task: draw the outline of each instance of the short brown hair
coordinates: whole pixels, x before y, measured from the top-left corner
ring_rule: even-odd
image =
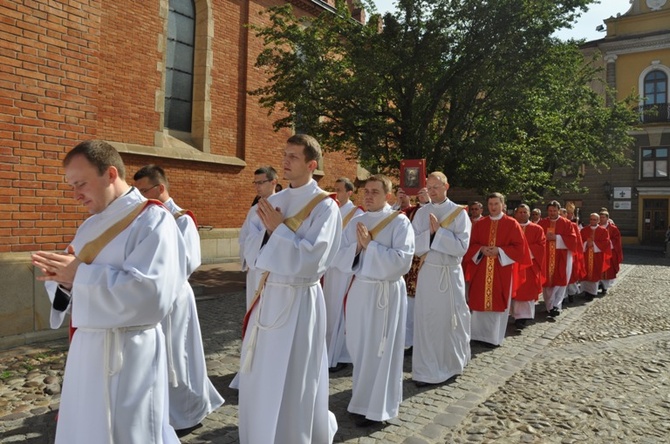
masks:
[[[73,158],[79,155],[84,156],[98,171],[100,176],[104,174],[112,166],[116,168],[120,179],[125,180],[125,167],[122,159],[120,155],[112,145],[105,141],[101,140],[88,140],[80,143],[67,153],[63,161],[63,165],[67,167]]]
[[[496,198],[500,199],[501,203],[504,204],[505,202],[505,196],[501,193],[497,192],[494,192],[489,194],[488,193],[487,200],[488,203],[488,200]]]
[[[322,156],[322,151],[320,145],[317,140],[313,137],[305,134],[296,134],[287,139],[287,144],[291,144],[295,145],[302,146],[304,155],[307,162],[314,160],[320,163]]]
[[[345,177],[340,177],[334,182],[338,183],[342,183],[344,186],[346,191],[354,192],[355,191],[355,187],[351,180]]]
[[[159,166],[154,164],[150,164],[141,168],[134,174],[133,179],[137,181],[145,177],[154,185],[162,184],[169,188],[169,184],[166,176],[164,170]]]
[[[386,176],[382,174],[371,175],[366,181],[366,185],[369,182],[380,182],[382,185],[383,190],[385,194],[391,193],[392,189],[392,183],[390,179]]]

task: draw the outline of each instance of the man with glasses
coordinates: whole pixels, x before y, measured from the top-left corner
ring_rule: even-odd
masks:
[[[474,224],[483,218],[482,214],[483,212],[483,205],[482,203],[478,201],[473,201],[469,206],[469,216],[472,223],[473,224]]]
[[[542,217],[540,208],[534,208],[531,212],[530,222],[537,224],[541,219]]]
[[[183,436],[200,426],[200,422],[210,413],[222,405],[224,401],[208,378],[203,345],[194,294],[189,282],[185,280],[176,298],[170,313],[161,323],[168,342],[168,366],[170,381],[169,393],[170,409],[170,423],[177,431],[178,436]],[[174,216],[186,245],[187,271],[189,277],[201,265],[200,240],[195,219],[192,213],[179,207],[169,195],[169,183],[164,171],[160,166],[151,164],[143,167],[134,174],[134,184],[144,197],[160,201]]]
[[[447,198],[449,184],[445,175],[440,172],[433,172],[427,176],[427,188],[431,202],[418,210],[412,222],[416,238],[416,255],[422,258],[417,281],[414,320],[414,346],[412,364],[412,378],[418,386],[441,383],[456,375],[461,375],[470,358],[470,312],[465,299],[465,285],[461,262],[468,248],[472,224],[464,207],[456,204]]]
[[[254,179],[252,183],[255,186],[257,194],[252,203],[252,207],[257,204],[258,200],[261,198],[266,198],[282,189],[280,184],[278,184],[278,175],[275,169],[271,166],[264,166],[257,169],[254,173]]]
[[[252,183],[256,189],[257,195],[253,202],[252,207],[248,212],[244,223],[241,228],[238,240],[242,270],[246,272],[246,297],[247,309],[249,307],[255,291],[257,287],[260,274],[256,273],[255,269],[249,267],[244,258],[243,254],[245,241],[249,235],[249,221],[252,216],[256,214],[256,206],[259,199],[264,198],[266,199],[275,193],[278,177],[276,170],[271,166],[262,166],[255,170]],[[236,383],[232,386],[236,389]]]

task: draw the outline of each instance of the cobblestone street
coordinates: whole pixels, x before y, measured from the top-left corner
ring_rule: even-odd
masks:
[[[404,399],[399,417],[378,428],[357,428],[346,410],[351,393],[351,368],[330,377],[330,408],[338,418],[339,428],[335,441],[350,443],[577,443],[670,443],[670,261],[656,251],[625,250],[625,260],[616,285],[607,295],[590,302],[580,299],[569,305],[554,323],[547,318],[542,304],[537,307],[536,323],[517,334],[511,324],[504,344],[494,350],[473,344],[473,358],[463,375],[442,385],[417,388],[411,381],[411,357],[405,359]],[[0,352],[0,443],[52,443],[66,346],[63,340]],[[240,326],[244,308],[244,293],[238,291],[224,294],[205,294],[197,298],[211,379],[226,400],[226,404],[203,421],[203,427],[181,439],[183,443],[237,443],[237,393],[227,387],[238,367]]]

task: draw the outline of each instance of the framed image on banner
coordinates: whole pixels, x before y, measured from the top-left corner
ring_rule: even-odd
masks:
[[[425,159],[410,159],[406,160],[401,160],[400,165],[400,187],[404,190],[407,195],[413,196],[417,195],[420,189],[426,186],[426,164]]]

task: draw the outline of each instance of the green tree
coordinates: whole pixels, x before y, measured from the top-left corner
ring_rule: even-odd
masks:
[[[268,85],[251,92],[269,112],[278,111],[284,116],[275,122],[275,128],[293,127],[317,136],[327,149],[345,151],[372,171],[395,173],[402,158],[426,158],[428,169],[445,171],[454,185],[474,188],[482,192],[490,190],[521,194],[529,200],[555,188],[578,188],[580,175],[567,175],[565,180],[557,171],[576,172],[582,164],[597,166],[624,161],[625,148],[631,143],[627,133],[636,116],[624,102],[609,108],[590,87],[598,72],[585,62],[576,42],[563,43],[551,37],[552,32],[572,22],[577,14],[588,6],[590,0],[399,0],[397,12],[380,17],[369,4],[366,9],[373,14],[365,24],[354,21],[344,0],[337,3],[336,12],[326,12],[314,18],[295,17],[290,4],[269,9],[270,26],[255,28],[265,46],[256,63],[270,74]]]

